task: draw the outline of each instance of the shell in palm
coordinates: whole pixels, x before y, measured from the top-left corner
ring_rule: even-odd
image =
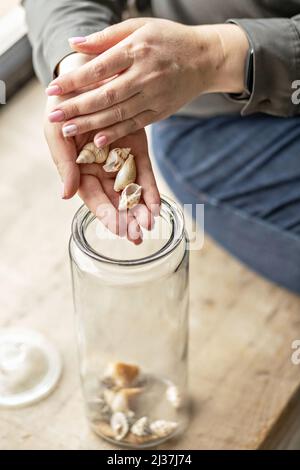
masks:
[[[102,148],[98,148],[94,143],[95,142],[89,142],[84,146],[79,155],[76,161],[76,163],[80,164],[89,163],[104,163],[106,160],[109,154],[109,146],[106,146]]]
[[[122,192],[120,200],[118,209],[121,211],[133,208],[135,206],[140,202],[142,191],[142,187],[135,183],[130,183],[132,184],[127,185]]]
[[[114,186],[114,190],[118,192],[122,190],[128,185],[135,182],[136,176],[136,169],[135,160],[133,155],[129,154],[129,155],[124,164],[118,173],[115,180]]]
[[[117,148],[110,150],[110,151],[105,164],[102,168],[107,172],[114,172],[119,171],[124,164],[125,161],[128,157],[130,153],[131,149],[129,148]]]

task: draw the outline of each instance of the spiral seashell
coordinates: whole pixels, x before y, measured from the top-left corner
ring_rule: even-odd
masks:
[[[142,192],[142,187],[135,183],[131,183],[125,187],[121,195],[118,208],[121,212],[121,210],[126,210],[132,208],[138,204],[139,204]]]
[[[172,384],[168,386],[166,392],[166,397],[169,402],[173,407],[177,409],[180,408],[180,407],[182,403],[182,398],[180,394],[179,390],[177,386],[173,384]]]
[[[103,167],[104,171],[109,172],[114,172],[119,171],[128,157],[130,153],[131,149],[129,148],[115,148],[110,151],[108,156],[106,160],[106,164]]]
[[[158,437],[165,437],[169,435],[173,432],[175,431],[178,426],[178,423],[170,421],[160,420],[156,420],[158,421],[155,421],[150,424],[150,431]]]
[[[124,388],[119,391],[107,390],[104,391],[104,397],[107,404],[113,412],[121,412],[128,413],[133,403],[136,396],[140,394],[142,390],[141,388]]]
[[[140,372],[139,367],[133,364],[124,363],[120,362],[109,364],[105,374],[106,377],[111,377],[116,385],[120,387],[126,387],[131,386],[138,376]]]
[[[149,418],[145,416],[136,421],[132,426],[131,429],[130,429],[133,434],[139,437],[146,436],[150,434],[151,434]]]
[[[115,439],[120,441],[121,440],[126,436],[129,431],[129,426],[127,418],[125,414],[121,412],[117,412],[112,415],[110,423]]]
[[[118,173],[115,180],[114,186],[114,190],[118,192],[122,190],[128,185],[135,182],[136,176],[136,167],[134,157],[133,155],[129,154],[129,155],[124,164]]]
[[[89,163],[101,163],[105,162],[108,156],[109,152],[109,146],[106,146],[102,148],[97,148],[94,142],[89,142],[84,146],[79,155],[76,161],[76,163],[80,164]]]

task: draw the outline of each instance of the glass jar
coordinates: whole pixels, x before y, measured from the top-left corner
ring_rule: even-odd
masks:
[[[108,441],[133,448],[143,448],[156,445],[180,433],[186,427],[188,414],[187,376],[188,325],[188,304],[189,300],[188,281],[189,253],[183,215],[177,204],[163,196],[160,215],[156,218],[154,230],[143,232],[143,244],[136,246],[124,239],[112,235],[85,206],[81,207],[74,217],[70,242],[70,252],[76,322],[78,334],[81,377],[88,419],[93,430]]]

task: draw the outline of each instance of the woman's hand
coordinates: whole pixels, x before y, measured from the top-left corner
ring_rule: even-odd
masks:
[[[118,147],[130,147],[136,157],[137,175],[137,183],[143,187],[143,202],[132,209],[126,214],[117,211],[119,196],[113,189],[113,175],[102,170],[102,165],[96,164],[88,164],[80,165],[76,164],[76,159],[80,151],[85,144],[93,139],[95,132],[90,132],[80,135],[75,138],[63,138],[60,123],[50,124],[48,118],[45,118],[45,134],[51,154],[63,181],[62,198],[69,199],[77,192],[87,206],[104,224],[109,230],[121,236],[126,236],[136,244],[141,243],[142,237],[141,226],[149,230],[153,224],[153,216],[159,213],[160,199],[148,153],[148,146],[145,131],[141,130],[114,143]],[[65,98],[53,96],[48,98],[46,110],[46,117],[52,107],[59,107]],[[75,61],[79,58],[75,57],[67,60]]]
[[[50,122],[62,122],[64,136],[79,135],[97,129],[102,129],[95,134],[94,142],[99,148],[174,113],[185,104],[202,93],[215,92],[242,92],[244,83],[244,68],[248,47],[248,41],[244,32],[237,25],[187,26],[167,20],[139,18],[125,21],[84,38],[72,38],[70,41],[76,51],[88,54],[99,54],[96,58],[72,72],[59,77],[50,84],[47,90],[48,95],[64,95],[66,100],[58,107],[54,107],[49,115]],[[67,99],[66,94],[87,87],[96,87],[71,99]],[[95,84],[101,80],[112,79],[100,87]]]

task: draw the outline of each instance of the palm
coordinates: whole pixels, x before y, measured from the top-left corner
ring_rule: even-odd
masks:
[[[114,191],[113,186],[115,174],[106,173],[99,164],[91,164],[77,165],[75,161],[80,151],[86,143],[92,141],[97,131],[82,134],[75,138],[66,138],[62,137],[61,124],[50,124],[46,118],[45,127],[45,133],[53,160],[56,164],[64,182],[64,198],[67,199],[71,197],[77,192],[89,209],[112,231],[123,235],[127,235],[129,239],[134,240],[132,235],[141,225],[145,228],[151,228],[152,222],[153,205],[158,208],[160,200],[148,153],[147,137],[144,129],[120,139],[112,144],[116,147],[130,147],[136,158],[137,174],[137,183],[143,187],[142,203],[129,211],[127,223],[127,230],[118,226],[119,216],[117,209],[120,195]],[[62,100],[60,96],[48,100],[46,112],[57,107]]]
[[[152,222],[151,211],[153,205],[158,204],[159,200],[158,192],[153,174],[148,152],[148,147],[146,134],[144,130],[141,130],[118,140],[112,144],[116,147],[130,147],[132,154],[136,156],[137,176],[137,183],[143,187],[143,198],[141,207],[132,209],[128,215],[128,223],[140,225],[148,229]],[[114,232],[115,217],[120,216],[116,212],[119,202],[119,193],[113,190],[115,174],[105,172],[100,164],[84,164],[80,166],[80,178],[79,195],[92,212],[103,218],[103,207],[106,207],[105,219],[104,223]],[[75,139],[78,154],[84,145],[88,142],[93,140],[94,133],[88,133]]]

